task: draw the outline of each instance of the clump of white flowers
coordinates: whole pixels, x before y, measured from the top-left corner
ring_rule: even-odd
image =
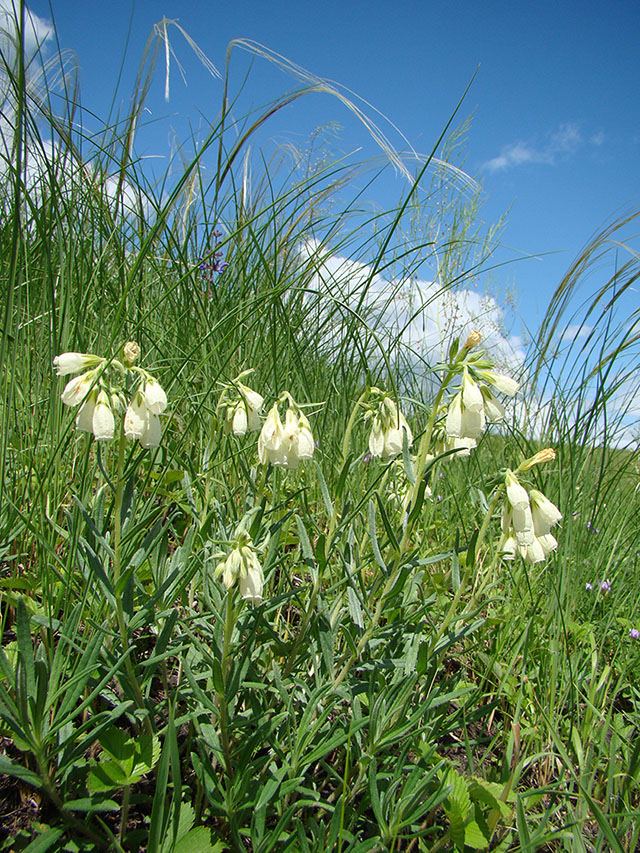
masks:
[[[218,564],[215,570],[214,577],[222,576],[224,587],[229,590],[237,584],[242,598],[258,605],[263,599],[264,576],[261,564],[251,539],[245,531],[241,531],[238,535],[232,549],[224,561]]]
[[[263,397],[258,393],[247,386],[240,380],[254,371],[248,370],[242,372],[233,382],[224,386],[217,408],[222,414],[224,428],[226,432],[231,432],[235,435],[244,435],[249,431],[255,431],[261,429],[261,420],[260,416],[263,404]]]
[[[365,421],[371,421],[371,430],[369,440],[369,451],[372,457],[379,457],[383,459],[391,459],[402,453],[405,439],[408,447],[413,443],[413,436],[407,420],[398,407],[394,399],[379,389],[374,387],[370,391],[370,401],[364,415]]]
[[[556,506],[538,490],[525,488],[514,473],[507,469],[505,480],[506,498],[502,515],[502,539],[500,548],[505,559],[514,559],[518,552],[525,561],[531,564],[544,561],[547,555],[557,548],[557,542],[550,529],[562,519],[562,515]],[[553,458],[553,451],[543,451],[546,456],[539,455],[535,462],[531,460],[520,468],[526,470],[533,464]]]
[[[288,392],[284,392],[270,410],[262,427],[258,441],[258,454],[260,463],[265,465],[269,463],[275,466],[296,470],[300,461],[312,458],[315,447],[314,440],[309,421]],[[283,423],[279,407],[286,402],[288,405]]]
[[[158,447],[161,437],[161,428],[158,416],[166,409],[167,403],[166,393],[157,380],[147,371],[137,366],[136,362],[140,355],[140,347],[135,341],[129,341],[123,345],[120,359],[106,359],[90,353],[67,352],[55,357],[53,364],[58,376],[84,372],[69,381],[61,394],[61,399],[66,405],[79,407],[75,423],[78,430],[92,433],[98,441],[112,440],[115,433],[115,413],[126,407],[123,425],[124,435],[133,440],[137,439],[144,448]],[[130,402],[126,405],[125,387],[132,375],[137,385],[133,390]]]
[[[462,455],[469,455],[471,449],[475,448],[478,441],[485,429],[487,421],[498,421],[504,419],[505,409],[492,391],[496,390],[509,396],[515,396],[520,384],[510,377],[496,372],[493,363],[481,352],[470,352],[481,339],[480,332],[472,332],[464,346],[453,362],[452,369],[463,376],[460,387],[448,404],[444,429],[443,450],[457,450]]]

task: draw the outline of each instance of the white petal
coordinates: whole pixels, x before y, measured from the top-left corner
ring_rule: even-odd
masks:
[[[66,375],[78,372],[85,369],[91,359],[88,359],[86,354],[74,352],[67,352],[55,357],[53,361],[54,368],[58,376]]]
[[[97,392],[93,391],[86,397],[77,414],[75,424],[76,422],[76,429],[87,432],[93,432],[93,416],[96,403]]]
[[[462,383],[462,402],[464,407],[468,410],[474,412],[479,412],[484,410],[484,399],[480,388],[473,378],[469,374],[465,367]]]
[[[250,410],[256,413],[260,412],[263,404],[263,397],[259,394],[243,384],[238,382],[238,385],[240,392],[247,404]]]
[[[514,476],[508,474],[506,479],[507,487],[507,497],[511,506],[515,509],[530,509],[530,504],[529,497],[527,492]]]
[[[98,398],[94,409],[92,421],[92,430],[96,440],[102,441],[112,439],[114,435],[115,425],[114,416],[109,403],[109,398],[105,391],[101,390],[98,395]]]
[[[140,439],[144,433],[146,428],[146,422],[147,410],[144,404],[142,394],[138,392],[136,392],[125,412],[124,423],[124,430],[126,437],[132,440]]]
[[[463,438],[462,425],[462,403],[461,394],[457,393],[448,406],[446,422],[446,432],[448,436],[460,438]]]
[[[142,447],[149,448],[158,447],[160,443],[162,434],[162,430],[159,416],[151,412],[147,412],[145,430],[139,440]]]
[[[152,377],[149,377],[146,382],[143,393],[146,407],[151,412],[155,414],[160,414],[167,408],[167,399],[166,394],[159,382]]]
[[[372,457],[381,457],[384,449],[385,437],[378,419],[375,417],[369,439],[369,450]]]
[[[70,380],[65,387],[61,395],[62,402],[70,406],[74,406],[82,402],[91,388],[94,378],[94,372],[90,371]]]
[[[247,433],[248,421],[246,407],[244,401],[240,400],[236,405],[233,411],[232,426],[232,430],[235,435],[243,435]]]
[[[485,409],[486,415],[490,420],[495,421],[504,419],[505,415],[505,410],[501,403],[488,391],[488,396],[485,397]]]

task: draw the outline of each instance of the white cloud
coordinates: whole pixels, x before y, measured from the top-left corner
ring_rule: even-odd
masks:
[[[0,48],[5,59],[10,61],[15,54],[17,30],[17,22],[20,16],[19,4],[10,0],[0,0]],[[23,42],[27,59],[31,57],[36,51],[54,31],[51,23],[33,13],[25,7]]]
[[[572,342],[576,340],[587,338],[593,327],[585,324],[570,324],[565,329],[562,335],[562,340],[568,342]]]
[[[528,163],[537,163],[551,165],[555,165],[561,157],[565,157],[574,153],[581,147],[584,141],[579,126],[574,123],[565,123],[547,137],[542,144],[536,145],[523,141],[512,143],[503,147],[500,154],[483,164],[483,168],[491,172],[500,171]]]
[[[360,322],[364,321],[376,334],[379,343],[371,343],[372,358],[381,348],[418,368],[420,364],[432,365],[444,358],[452,339],[457,336],[465,338],[473,328],[483,334],[483,348],[489,352],[499,368],[512,374],[521,374],[525,356],[521,338],[504,332],[504,318],[502,310],[494,298],[471,289],[445,290],[433,282],[412,278],[403,281],[387,279],[373,272],[371,265],[329,253],[310,240],[300,251],[305,261],[310,261],[315,269],[308,287],[324,297],[324,307],[320,304],[319,311],[326,316],[333,313],[333,319],[326,333],[327,339],[333,342],[339,339],[344,319],[357,311]]]

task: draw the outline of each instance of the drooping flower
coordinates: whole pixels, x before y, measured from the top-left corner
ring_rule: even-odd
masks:
[[[94,355],[74,352],[66,352],[55,357],[53,361],[53,366],[56,371],[56,375],[61,376],[80,372],[89,367],[92,367],[103,360]]]
[[[269,412],[261,430],[258,442],[258,454],[260,463],[291,469],[296,469],[301,460],[312,458],[315,448],[315,444],[308,419],[304,415],[287,395],[289,406],[286,413],[284,426],[280,416],[278,403],[274,404]]]
[[[380,457],[384,459],[390,459],[402,453],[404,445],[404,439],[406,434],[407,446],[411,445],[413,441],[413,436],[406,418],[398,408],[396,403],[390,396],[377,392],[382,396],[378,408],[372,411],[372,425],[369,440],[369,451],[372,457]]]
[[[157,415],[163,412],[167,406],[167,399],[165,391],[157,380],[147,374],[145,383],[143,389],[144,403],[147,409],[152,413]]]
[[[493,369],[477,369],[477,372],[484,382],[496,388],[500,392],[509,396],[514,396],[517,392],[519,388],[519,382],[510,377],[503,374],[496,373]]]
[[[501,392],[513,396],[519,387],[516,381],[492,370],[490,362],[480,354],[470,354],[466,343],[462,351],[464,358],[463,364],[455,368],[463,373],[461,386],[449,402],[444,428],[447,437],[441,442],[442,450],[459,450],[461,455],[469,455],[470,450],[474,448],[485,429],[486,421],[497,421],[505,418],[505,409],[493,393],[494,388]],[[475,337],[471,342],[475,344]]]
[[[226,405],[225,412],[225,427],[236,435],[244,435],[248,431],[255,431],[261,428],[260,415],[263,403],[263,397],[252,389],[240,382],[235,382],[238,395],[235,401]]]
[[[61,395],[62,402],[67,405],[72,406],[80,404],[85,398],[95,382],[95,371],[91,370],[73,378],[66,385]]]
[[[225,587],[228,591],[237,583],[242,598],[258,605],[263,599],[264,576],[261,564],[252,542],[247,534],[243,531],[238,537],[234,546],[224,561],[217,566],[215,575],[221,575]]]
[[[139,389],[134,395],[126,410],[124,420],[124,432],[127,438],[138,441],[145,448],[159,447],[162,431],[159,416],[148,407],[145,394]]]
[[[92,431],[96,439],[100,441],[109,440],[114,437],[115,421],[109,396],[103,388],[98,392],[92,416]]]
[[[562,517],[556,506],[541,493],[534,489],[527,491],[511,471],[507,471],[505,481],[506,485],[507,499],[503,508],[501,549],[505,559],[514,559],[517,552],[529,563],[543,562],[548,554],[557,548],[557,542],[550,530]]]

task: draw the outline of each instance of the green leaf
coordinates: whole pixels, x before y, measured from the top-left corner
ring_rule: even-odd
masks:
[[[87,788],[90,794],[99,793],[125,787],[134,781],[138,781],[139,777],[135,778],[125,771],[119,763],[111,759],[112,760],[103,761],[92,767],[89,773],[87,781]]]
[[[116,801],[99,797],[92,797],[68,801],[64,802],[64,810],[69,811],[77,811],[89,813],[98,812],[119,811],[122,805],[116,802]]]
[[[464,827],[464,844],[475,849],[482,849],[489,846],[489,842],[482,832],[476,821],[472,820]]]
[[[5,755],[0,754],[0,775],[8,775],[21,780],[36,788],[42,787],[42,781],[38,775],[29,769],[15,763]]]
[[[44,853],[53,846],[63,834],[63,830],[59,829],[49,828],[48,829],[36,837],[28,846],[24,848],[23,853]]]
[[[16,625],[17,643],[20,663],[26,677],[26,684],[27,696],[24,698],[35,698],[35,667],[32,643],[30,622],[24,600],[21,596],[17,603]]]
[[[171,853],[221,853],[225,849],[220,841],[213,844],[211,842],[211,830],[204,826],[200,826],[192,829],[184,836],[178,840]]]
[[[314,460],[317,476],[321,494],[328,516],[332,518],[334,510],[329,491],[320,466],[318,462]]]
[[[391,546],[397,552],[399,552],[399,546],[386,512],[384,505],[379,493],[375,491],[375,496],[377,501],[381,519]]]

